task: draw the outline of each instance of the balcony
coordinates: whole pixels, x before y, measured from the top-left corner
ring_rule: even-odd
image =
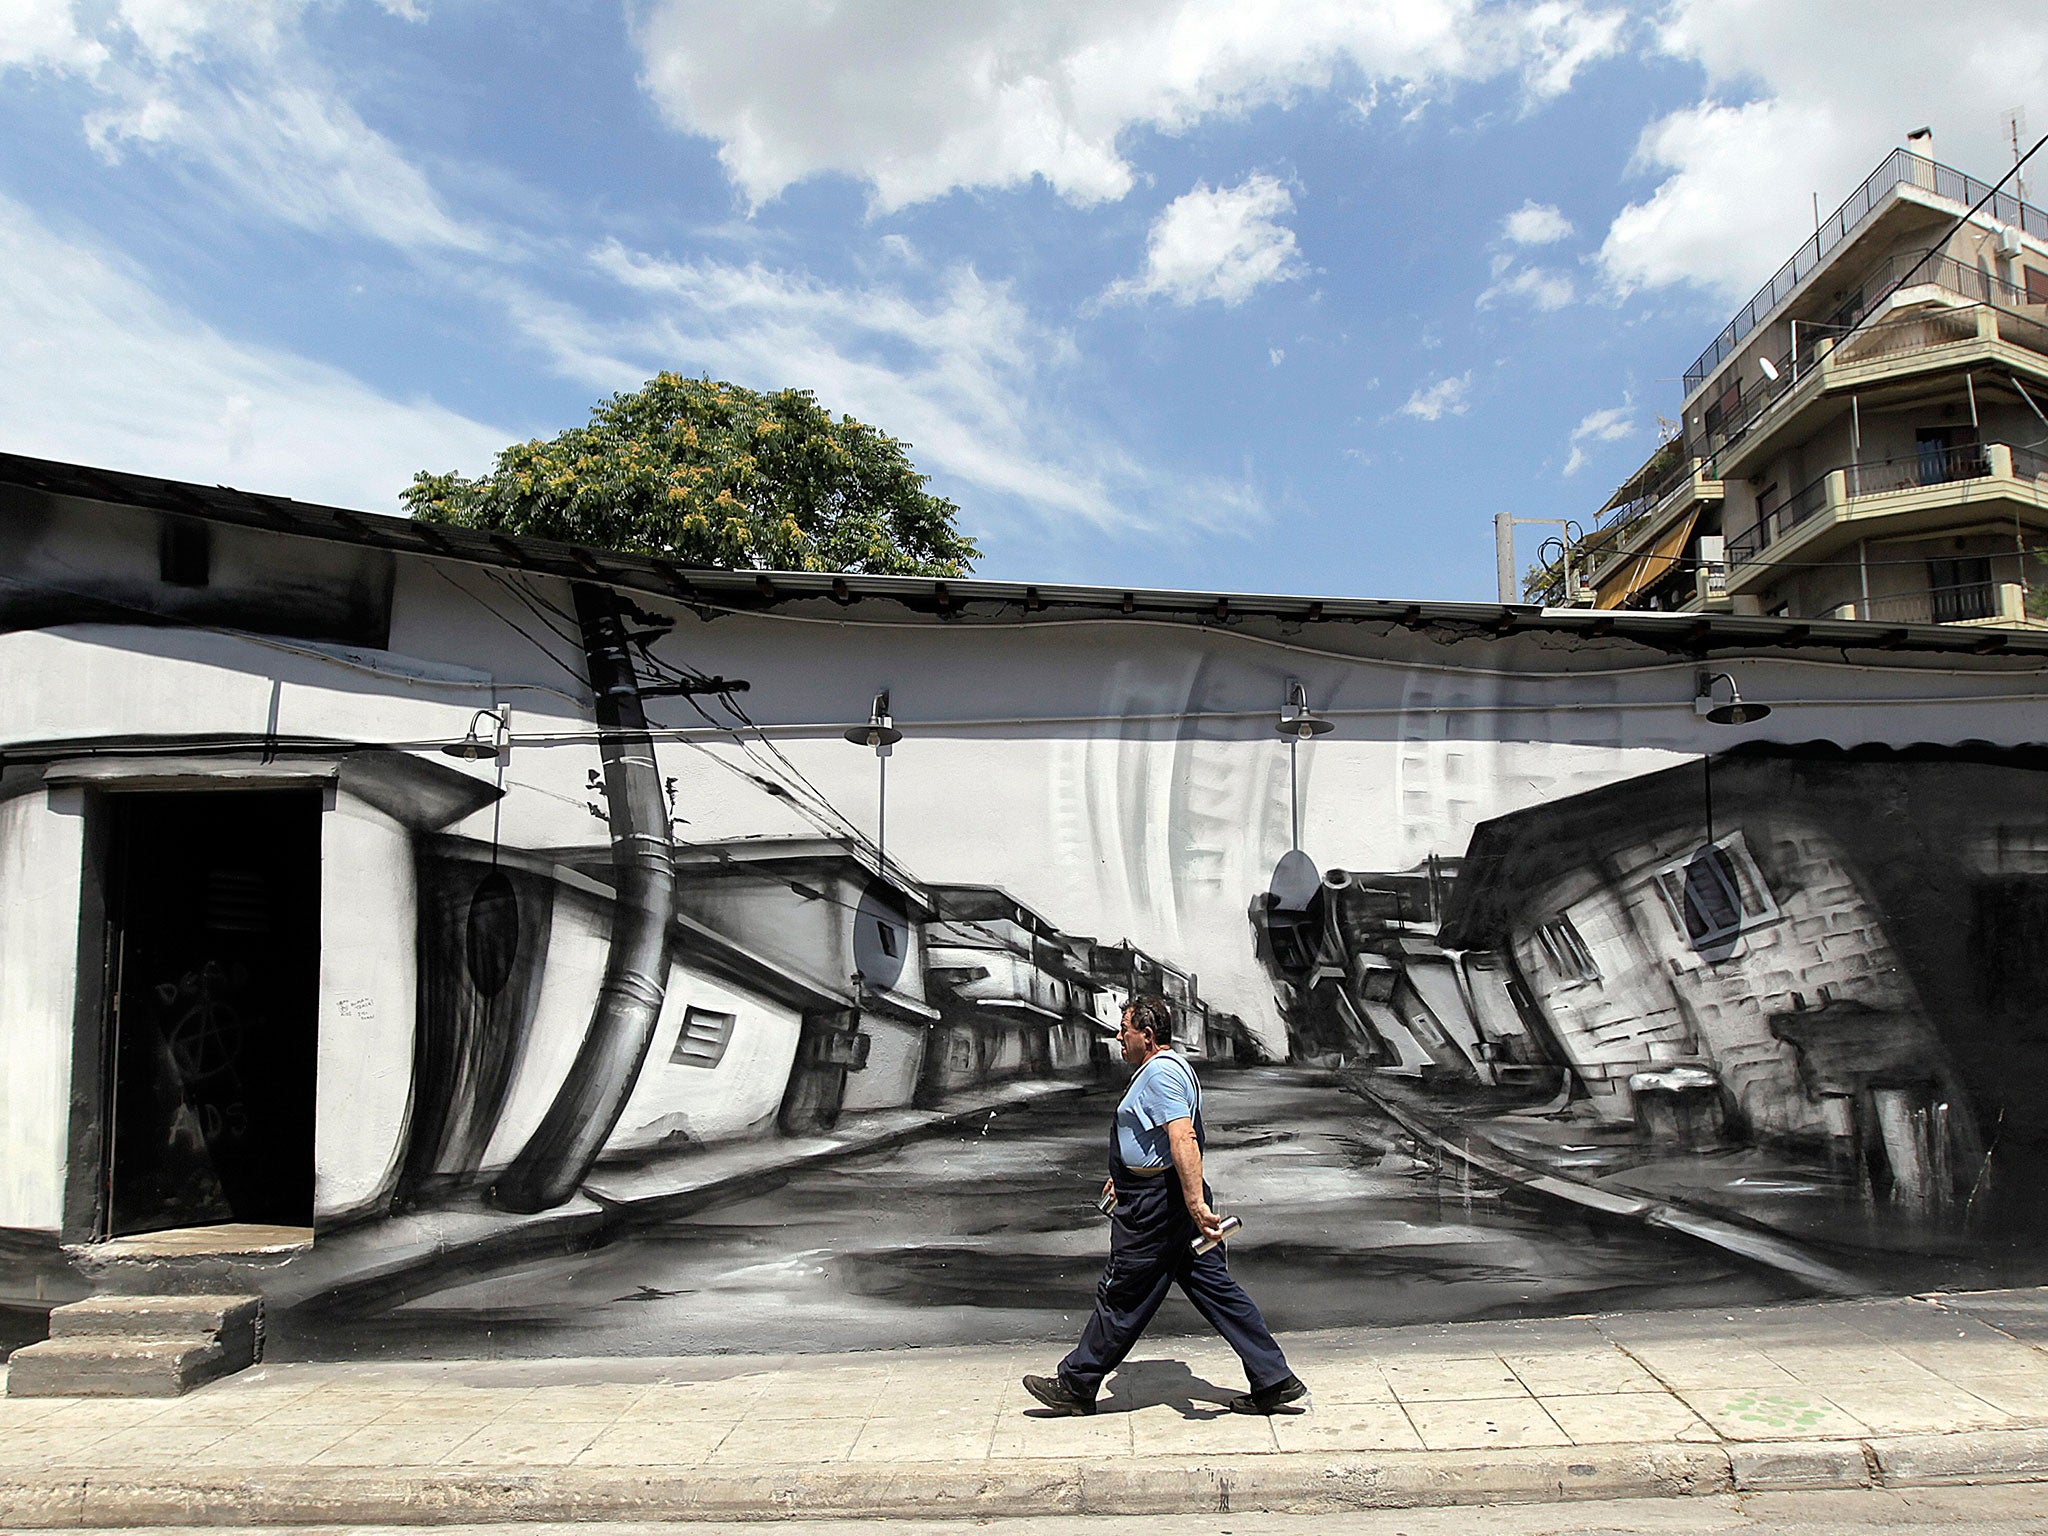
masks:
[[[1727,592],[1753,591],[1774,580],[1783,566],[1814,562],[1864,538],[1936,535],[1955,529],[1961,512],[1977,525],[1992,521],[2017,531],[2029,522],[2039,526],[2048,515],[2048,454],[2000,443],[1927,448],[1910,456],[1845,465],[1828,471],[1729,540]],[[1958,583],[1896,600],[1917,604],[1915,622],[2005,622],[2021,616],[2002,595],[1974,590],[1983,583]],[[1887,617],[1906,623],[1907,615],[1843,612],[1842,617]]]
[[[2027,590],[2019,583],[1983,579],[1949,584],[1906,593],[1863,599],[1839,606],[1829,615],[1834,618],[1917,624],[1951,624],[2002,627],[2024,627],[2030,623],[2027,611]]]
[[[1627,501],[1610,502],[1615,517],[1586,540],[1585,552],[1595,561],[1588,581],[1595,594],[1595,606],[1603,609],[1633,606],[1639,595],[1677,573],[1684,563],[1683,552],[1704,503],[1720,501],[1725,491],[1709,461],[1682,457],[1654,482]]]
[[[1737,348],[1821,266],[1827,257],[1876,212],[1899,186],[1912,186],[1958,206],[1960,212],[1990,192],[1989,185],[1907,150],[1894,150],[1735,316],[1684,375],[1683,388],[1688,399]],[[1992,199],[1985,210],[1994,219],[2038,237],[2048,238],[2048,213],[2002,193]]]
[[[950,1017],[957,1011],[991,1014],[1014,1022],[1047,1024],[1064,1022],[1076,1012],[1077,999],[1072,984],[1037,965],[1028,956],[1001,949],[934,944],[928,952],[927,968],[943,1011]]]
[[[1824,394],[1844,394],[1917,373],[1931,373],[1979,363],[2048,374],[2048,325],[1992,303],[1973,300],[1968,291],[2007,287],[1977,271],[1943,259],[1922,270],[1930,281],[1891,294],[1892,301],[1915,300],[1924,286],[1931,289],[1926,307],[1859,327],[1841,339],[1802,325],[1799,347],[1771,361],[1775,379],[1760,377],[1752,387],[1736,382],[1702,413],[1700,443],[1725,473],[1740,474],[1742,464],[1768,450],[1770,434]],[[1956,268],[1952,287],[1943,268]]]

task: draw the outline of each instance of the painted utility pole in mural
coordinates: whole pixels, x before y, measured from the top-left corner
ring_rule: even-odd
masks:
[[[611,846],[613,901],[608,955],[583,1043],[547,1114],[491,1192],[495,1202],[509,1210],[531,1212],[558,1205],[577,1189],[615,1128],[653,1037],[664,999],[674,878],[668,812],[617,593],[591,582],[578,582],[571,589],[588,665]]]

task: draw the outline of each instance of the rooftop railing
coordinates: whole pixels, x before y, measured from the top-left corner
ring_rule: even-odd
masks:
[[[1990,193],[1990,185],[1909,151],[1898,149],[1887,155],[1867,180],[1833,213],[1739,312],[1684,375],[1683,386],[1688,397],[1737,349],[1741,342],[1806,279],[1899,185],[1910,184],[1966,208]],[[2048,240],[2048,213],[2001,192],[1990,200],[1985,211],[1995,220]]]

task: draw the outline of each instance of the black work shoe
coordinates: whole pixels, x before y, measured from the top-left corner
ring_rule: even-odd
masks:
[[[1304,1398],[1308,1395],[1308,1388],[1297,1376],[1290,1374],[1281,1381],[1259,1390],[1231,1398],[1227,1405],[1231,1412],[1253,1415],[1271,1415],[1286,1405]]]
[[[1027,1375],[1022,1378],[1023,1387],[1041,1404],[1059,1414],[1077,1416],[1091,1415],[1097,1410],[1093,1397],[1084,1397],[1056,1377]]]

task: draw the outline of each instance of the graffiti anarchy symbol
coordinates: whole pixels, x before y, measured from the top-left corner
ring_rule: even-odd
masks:
[[[198,973],[187,973],[176,986],[158,989],[171,1014],[165,1028],[166,1045],[184,1085],[197,1085],[226,1074],[233,1077],[243,1049],[247,1024],[232,1000],[236,980],[210,961]]]
[[[1720,1415],[1773,1428],[1813,1428],[1824,1422],[1830,1409],[1824,1404],[1816,1404],[1805,1398],[1773,1394],[1747,1393],[1726,1400]]]

